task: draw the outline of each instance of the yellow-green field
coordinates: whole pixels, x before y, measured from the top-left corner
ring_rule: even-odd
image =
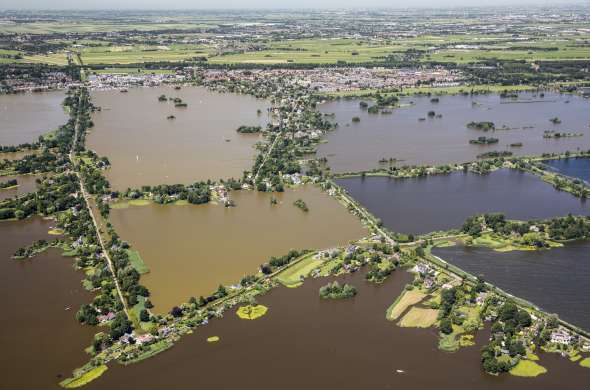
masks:
[[[436,323],[438,314],[438,310],[423,308],[412,307],[402,319],[399,323],[399,326],[404,327],[410,327],[427,328],[432,326]]]
[[[388,309],[386,314],[386,318],[391,321],[396,320],[402,315],[407,308],[420,302],[427,296],[418,290],[411,290],[409,291],[404,291],[403,295],[394,302]]]
[[[247,305],[239,308],[236,313],[239,318],[247,320],[253,320],[261,317],[265,315],[268,311],[268,307],[261,305],[257,305],[253,306],[251,305]]]
[[[302,278],[306,277],[310,274],[312,270],[319,267],[322,263],[322,261],[318,259],[314,259],[315,252],[307,256],[303,259],[285,270],[277,275],[277,279],[279,282],[287,287],[297,287],[301,284]]]
[[[517,365],[510,370],[510,374],[515,376],[528,377],[535,377],[546,373],[547,369],[534,361],[526,360],[520,360]]]

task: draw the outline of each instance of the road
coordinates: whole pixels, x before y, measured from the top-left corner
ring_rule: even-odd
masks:
[[[254,184],[257,181],[260,171],[266,162],[275,146],[278,141],[278,140],[282,138],[282,132],[280,132],[275,138],[268,151],[264,157],[262,162],[259,167],[255,175],[254,180]]]
[[[115,268],[102,238],[97,221],[89,200],[90,196],[84,187],[84,183],[78,169],[73,169],[76,175],[80,184],[80,190],[83,196],[87,208],[89,212],[104,256],[107,262],[108,267],[112,275],[119,298],[123,306],[127,318],[130,319],[128,305],[120,287]],[[75,154],[75,146],[76,146],[79,134],[79,116],[77,116],[74,128],[75,131],[71,149],[70,148],[69,157],[70,161],[73,167],[76,167]],[[78,106],[80,106],[81,98],[79,95],[78,100]]]

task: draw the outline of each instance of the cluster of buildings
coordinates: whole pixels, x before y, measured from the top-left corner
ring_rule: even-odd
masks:
[[[311,70],[304,70],[292,71],[302,84],[320,92],[332,92],[353,91],[365,89],[398,89],[406,87],[412,87],[422,84],[444,87],[460,85],[463,77],[460,72],[443,68],[423,69],[395,69],[378,67],[372,68],[359,67],[357,68],[319,68]]]
[[[23,72],[19,72],[12,75],[9,70],[2,75],[0,85],[0,93],[12,93],[35,92],[41,92],[60,89],[64,89],[78,84],[74,83],[70,75],[60,71],[52,71],[42,72],[42,78],[32,73]]]
[[[181,72],[175,73],[150,73],[149,71],[145,71],[136,73],[118,73],[115,69],[112,73],[91,74],[86,78],[91,89],[119,89],[131,86],[146,86],[150,87],[154,86],[158,86],[165,83],[180,83],[185,81],[188,79],[187,75]]]
[[[465,77],[459,71],[445,69],[441,67],[426,69],[400,68],[399,69],[379,67],[368,68],[364,67],[349,68],[335,67],[328,68],[302,69],[268,69],[254,70],[245,72],[241,71],[207,70],[202,73],[203,79],[208,82],[224,80],[228,78],[238,78],[242,80],[254,81],[262,77],[278,77],[291,79],[295,82],[316,91],[324,93],[354,91],[366,89],[397,89],[425,84],[438,87],[460,86]]]

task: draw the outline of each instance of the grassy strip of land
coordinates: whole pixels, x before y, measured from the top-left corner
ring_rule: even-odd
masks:
[[[588,357],[580,361],[579,365],[586,368],[590,368],[590,357]]]
[[[531,251],[540,249],[531,245],[526,245],[509,238],[504,238],[496,234],[490,233],[485,233],[474,239],[471,244],[473,245],[487,247],[498,252],[506,252],[518,250],[523,251]],[[562,247],[564,244],[549,240],[545,240],[545,244],[550,248]]]
[[[77,388],[85,385],[97,378],[101,376],[108,368],[106,365],[101,365],[83,373],[79,376],[76,376],[72,378],[69,378],[61,382],[60,385],[65,388]]]
[[[124,361],[120,361],[121,364],[126,365],[137,363],[144,360],[152,357],[170,348],[174,345],[173,342],[166,339],[163,339],[158,341],[153,344],[148,345],[144,351],[140,354],[135,357],[135,358]]]
[[[386,95],[405,95],[424,94],[447,95],[451,95],[474,92],[481,93],[499,93],[505,91],[525,91],[536,90],[537,87],[530,85],[513,85],[509,86],[499,85],[479,85],[465,85],[446,87],[434,87],[430,86],[418,87],[411,87],[405,88],[398,92],[392,92]],[[360,90],[332,92],[328,94],[330,96],[367,97],[373,94],[380,93],[380,91],[376,89],[360,89]]]
[[[386,314],[386,318],[391,321],[397,320],[404,312],[407,308],[420,302],[427,296],[418,290],[412,290],[408,291],[406,290],[401,296],[397,298],[395,302],[388,308]]]
[[[150,271],[146,264],[144,262],[138,251],[129,249],[126,251],[129,257],[129,260],[134,269],[140,274],[144,274],[149,272]]]
[[[131,206],[146,206],[152,203],[151,202],[151,201],[147,199],[133,199],[131,200],[125,201],[121,201],[110,204],[110,208],[115,209],[125,209]]]

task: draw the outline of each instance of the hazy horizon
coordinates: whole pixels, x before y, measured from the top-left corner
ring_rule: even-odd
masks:
[[[281,1],[273,0],[219,0],[213,3],[199,4],[189,0],[170,0],[166,2],[159,0],[88,0],[82,3],[78,0],[0,0],[0,10],[183,10],[248,9],[357,9],[382,8],[404,9],[421,8],[481,7],[516,6],[557,6],[590,4],[583,0],[553,0],[549,1],[537,0],[496,0],[492,6],[488,1],[480,0],[449,0],[442,3],[435,0],[414,0],[409,7],[407,2],[386,0],[365,0],[359,4],[359,0],[285,0]]]

